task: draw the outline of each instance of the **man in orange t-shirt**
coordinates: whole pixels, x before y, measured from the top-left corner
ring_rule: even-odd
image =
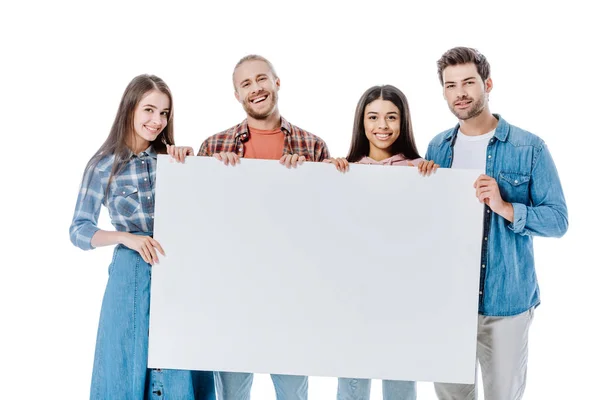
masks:
[[[289,167],[294,167],[305,161],[311,161],[320,162],[329,157],[328,148],[322,139],[291,124],[280,115],[278,108],[278,93],[280,86],[280,81],[271,63],[262,56],[254,55],[248,55],[240,60],[234,68],[233,77],[236,98],[242,105],[248,117],[239,124],[229,129],[210,137],[204,141],[198,153],[199,156],[213,156],[227,164],[236,165],[240,158],[279,159],[281,163]]]
[[[234,127],[210,137],[202,143],[198,156],[213,156],[227,164],[235,165],[243,158],[268,159],[278,160],[288,168],[297,166],[305,161],[319,162],[330,157],[328,148],[322,139],[291,124],[280,115],[278,108],[278,93],[280,86],[280,81],[271,63],[263,57],[256,55],[250,55],[241,59],[234,68],[233,77],[236,99],[242,104],[248,118]],[[215,372],[215,379],[219,400],[249,400],[253,378],[253,373],[223,372]],[[308,393],[308,376],[271,374],[278,400],[306,400]]]

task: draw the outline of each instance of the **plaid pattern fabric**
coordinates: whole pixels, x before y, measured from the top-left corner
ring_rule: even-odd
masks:
[[[157,160],[157,154],[151,145],[148,149],[136,155],[132,153],[130,158],[120,173],[113,177],[107,196],[105,194],[114,159],[114,155],[104,157],[94,168],[89,169],[82,181],[70,230],[70,237],[73,244],[85,250],[93,249],[91,242],[92,236],[100,229],[97,225],[99,213],[102,205],[106,206],[109,212],[111,222],[117,231],[134,232],[152,232],[154,215],[154,190]]]
[[[282,117],[281,120],[281,129],[284,134],[284,147],[281,155],[296,154],[305,156],[307,161],[319,162],[330,157],[326,143],[322,139],[291,124]],[[216,153],[223,152],[232,152],[237,153],[240,157],[244,157],[244,147],[243,143],[249,138],[249,132],[247,120],[229,129],[214,135],[206,139],[202,144],[197,156],[211,156]]]

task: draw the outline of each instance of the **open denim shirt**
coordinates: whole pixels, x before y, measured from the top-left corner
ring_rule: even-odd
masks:
[[[564,196],[557,170],[545,143],[537,136],[508,123],[499,115],[495,114],[498,124],[494,135],[489,141],[486,153],[486,174],[496,180],[503,200],[513,204],[515,220],[511,223],[485,206],[480,272],[479,313],[490,316],[513,316],[540,304],[539,288],[534,265],[533,236],[560,237],[566,233],[568,226],[568,215]],[[459,126],[452,128],[439,134],[430,142],[425,159],[434,161],[443,168],[450,168],[453,160],[453,149]]]

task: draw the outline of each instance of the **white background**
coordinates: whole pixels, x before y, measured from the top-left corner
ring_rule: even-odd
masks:
[[[0,20],[1,119],[4,155],[1,159],[2,187],[1,205],[3,234],[0,288],[1,321],[0,366],[4,381],[2,398],[86,398],[88,391],[98,317],[112,251],[109,247],[86,253],[72,246],[67,235],[84,164],[106,138],[124,88],[135,75],[152,72],[169,83],[175,98],[177,143],[192,145],[196,151],[205,137],[238,123],[245,115],[233,96],[230,73],[237,60],[248,53],[259,53],[272,61],[281,77],[280,109],[284,118],[324,138],[335,156],[345,155],[349,146],[354,109],[362,92],[372,85],[388,83],[400,87],[409,99],[418,147],[423,155],[432,136],[456,123],[442,97],[434,63],[445,50],[458,44],[476,47],[490,59],[495,86],[490,97],[492,111],[500,113],[510,122],[544,137],[559,169],[569,208],[570,228],[564,239],[535,239],[536,259],[542,299],[531,328],[527,399],[592,399],[600,357],[595,320],[598,314],[598,230],[596,158],[600,145],[597,121],[599,83],[596,17],[585,1],[562,2],[495,1],[393,2],[330,3],[323,1],[270,2],[242,1],[238,4],[212,1],[206,6],[184,6],[176,2],[3,2]],[[336,379],[315,378],[309,382],[312,399],[334,399]],[[256,400],[275,398],[268,377],[257,376],[253,392]],[[418,386],[420,399],[434,399],[431,384],[423,383]],[[110,227],[103,212],[102,227]]]

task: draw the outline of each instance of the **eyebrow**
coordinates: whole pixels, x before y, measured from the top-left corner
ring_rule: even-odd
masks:
[[[399,114],[398,112],[394,111],[390,111],[390,112],[385,113],[387,114]],[[378,112],[372,111],[368,111],[367,114],[378,114]]]
[[[154,109],[158,109],[155,105],[151,104],[147,104],[142,106],[143,107],[149,107]],[[163,111],[170,111],[170,108],[164,108]]]
[[[260,73],[255,76],[255,79],[265,76],[266,77],[268,77],[267,73]],[[241,85],[251,80],[251,78],[247,78],[245,79],[238,84]]]
[[[476,79],[476,77],[472,76],[473,77],[468,77],[464,79],[462,79],[462,83],[463,82],[473,79]],[[444,84],[455,83],[457,82],[454,81],[445,81]]]

